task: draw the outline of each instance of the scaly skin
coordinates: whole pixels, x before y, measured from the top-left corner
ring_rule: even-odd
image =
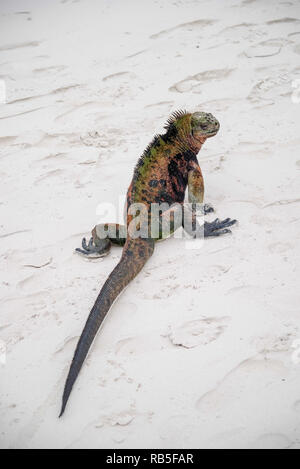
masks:
[[[123,251],[121,259],[104,284],[90,313],[76,348],[64,389],[60,417],[64,411],[73,386],[98,330],[111,306],[114,301],[121,292],[140,271],[154,251],[155,242],[163,237],[161,233],[157,237],[134,238],[131,227],[131,222],[134,218],[130,211],[132,204],[141,203],[146,205],[147,223],[150,228],[151,219],[150,212],[152,203],[166,203],[170,205],[177,203],[182,208],[187,186],[189,202],[203,204],[204,188],[202,173],[197,160],[197,154],[206,139],[215,135],[219,129],[219,122],[210,114],[201,112],[193,113],[178,111],[171,116],[167,123],[165,134],[156,136],[138,161],[127,195],[126,210],[126,226],[110,224],[96,226],[92,232],[92,238],[87,246],[84,238],[81,249],[76,250],[87,256],[95,255],[99,257],[108,253],[112,242],[123,247]],[[225,219],[222,223],[218,219],[211,223],[204,222],[204,236],[218,236],[231,231],[227,228],[234,224],[236,220]],[[164,212],[159,218],[160,224],[168,212]],[[113,234],[108,229],[116,229]],[[185,230],[188,231],[188,227],[183,224]],[[194,215],[191,211],[191,216],[194,221]],[[176,229],[175,222],[172,229]]]

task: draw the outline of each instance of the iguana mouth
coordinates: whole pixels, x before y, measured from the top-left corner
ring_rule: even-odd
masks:
[[[206,135],[211,136],[213,136],[217,134],[218,130],[214,131],[216,130],[209,132],[208,131]]]
[[[209,132],[207,132],[204,134],[200,136],[198,136],[194,134],[194,130],[192,130],[192,136],[197,139],[201,138],[205,137],[203,138],[211,137],[215,136],[218,132],[219,128],[217,130],[213,130]]]

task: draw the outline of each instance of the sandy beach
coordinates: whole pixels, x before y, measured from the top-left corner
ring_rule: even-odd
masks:
[[[300,259],[300,1],[256,0],[155,0],[84,0],[64,1],[2,0],[0,7],[0,269],[0,448],[300,448],[300,298],[299,291]],[[174,238],[158,244],[151,259],[114,305],[100,331],[72,393],[65,415],[58,419],[64,383],[77,340],[99,290],[121,256],[121,248],[113,247],[110,255],[102,259],[87,260],[73,252],[100,219],[103,203],[119,206],[131,180],[136,161],[156,133],[161,133],[168,116],[177,109],[212,112],[222,124],[219,134],[205,143],[198,157],[205,179],[206,199],[216,210],[207,219],[232,217],[239,220],[231,235],[205,240],[202,249],[186,249],[185,240]]]

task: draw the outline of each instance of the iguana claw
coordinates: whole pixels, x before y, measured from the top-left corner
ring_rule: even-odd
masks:
[[[204,214],[204,215],[210,213],[214,212],[214,208],[209,204],[204,204],[203,208]]]
[[[102,257],[108,254],[110,246],[110,241],[107,239],[102,239],[100,244],[95,246],[94,241],[92,236],[87,245],[86,238],[82,238],[82,249],[80,248],[76,248],[75,251],[80,254],[87,256],[91,258],[92,257],[97,258]]]
[[[218,217],[216,220],[210,223],[205,221],[204,226],[204,237],[210,237],[219,236],[223,234],[230,233],[231,233],[231,230],[227,227],[231,226],[237,222],[237,220],[232,220],[229,218],[224,219],[226,220],[220,221]]]

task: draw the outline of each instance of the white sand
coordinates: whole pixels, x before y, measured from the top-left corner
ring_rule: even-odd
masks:
[[[2,350],[0,369],[0,447],[19,448],[63,447],[158,448],[300,448],[299,211],[300,105],[292,101],[292,81],[300,77],[300,1],[165,1],[59,1],[5,0],[0,5],[0,77],[7,87],[7,103],[0,105],[0,138],[1,288],[0,343]],[[172,111],[179,108],[210,111],[221,121],[220,134],[206,143],[199,156],[206,183],[206,200],[216,208],[216,216],[238,218],[239,224],[230,236],[207,240],[201,250],[187,250],[183,240],[172,239],[158,245],[150,262],[112,308],[75,386],[64,417],[57,420],[63,387],[76,342],[100,287],[120,257],[121,251],[115,247],[108,258],[88,262],[72,252],[97,222],[96,207],[101,202],[116,202],[128,187],[137,158]]]

